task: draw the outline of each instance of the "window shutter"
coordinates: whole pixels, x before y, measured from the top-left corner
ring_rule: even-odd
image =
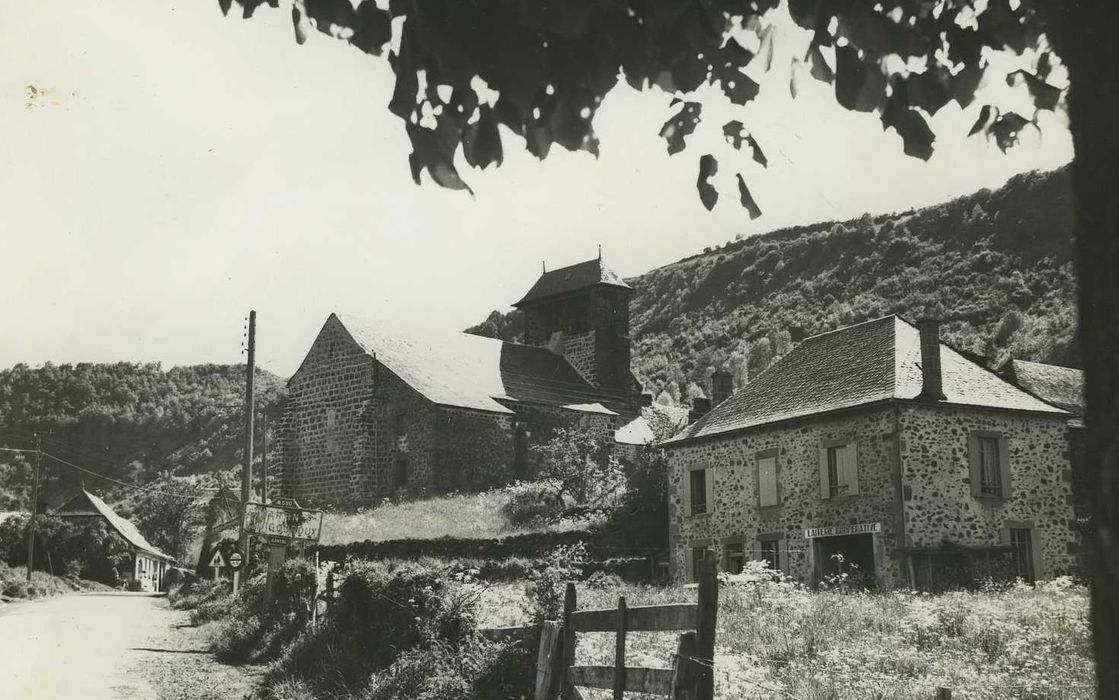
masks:
[[[692,515],[691,482],[691,473],[688,469],[683,472],[682,482],[683,498],[683,510],[686,515]]]
[[[1001,497],[1008,500],[1012,496],[1011,487],[1011,480],[1009,456],[1008,441],[1004,434],[998,437],[999,459],[1000,463]]]
[[[848,495],[855,495],[859,494],[858,474],[858,451],[856,441],[846,445],[842,452],[843,458],[843,474],[842,479],[847,488],[845,492]]]
[[[819,466],[820,488],[820,497],[827,500],[830,496],[828,476],[827,448],[820,445],[819,452]]]
[[[968,437],[968,448],[969,478],[972,497],[977,498],[982,496],[981,487],[980,462],[979,449],[979,436],[975,433],[970,433]]]
[[[706,512],[711,514],[715,510],[714,487],[714,468],[707,468],[704,481],[705,485]]]
[[[758,475],[758,503],[760,507],[774,506],[778,504],[776,482],[776,459],[772,457],[757,459]]]

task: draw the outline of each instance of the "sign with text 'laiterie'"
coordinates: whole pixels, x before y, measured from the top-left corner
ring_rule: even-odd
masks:
[[[253,534],[296,540],[319,542],[323,515],[322,511],[288,507],[271,504],[249,503],[246,510],[245,529]]]
[[[815,538],[847,535],[881,533],[881,522],[876,522],[841,526],[836,526],[812,528],[804,530],[804,537],[809,539]]]

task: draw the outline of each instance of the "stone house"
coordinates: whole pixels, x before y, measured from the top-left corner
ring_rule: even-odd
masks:
[[[100,519],[127,544],[131,555],[130,567],[118,572],[130,589],[154,592],[161,590],[166,569],[174,563],[174,558],[150,544],[132,522],[122,517],[100,498],[84,489],[52,512],[55,517],[81,525]]]
[[[298,370],[290,380],[280,442],[281,492],[306,505],[330,503],[369,503],[384,498],[482,489],[533,476],[536,465],[532,447],[548,440],[558,427],[579,427],[612,440],[615,430],[638,414],[642,400],[640,386],[630,370],[629,301],[633,290],[597,259],[544,273],[516,305],[527,318],[524,344],[455,332],[431,335],[396,331],[384,325],[331,313]]]
[[[1026,392],[940,342],[935,320],[913,325],[894,315],[807,338],[787,355],[666,443],[670,465],[670,539],[672,576],[677,582],[689,581],[704,556],[716,556],[723,570],[738,571],[746,560],[759,559],[805,582],[818,582],[830,574],[849,573],[872,585],[933,590],[999,571],[1032,580],[1068,572],[1075,564],[1068,428],[1069,413]]]

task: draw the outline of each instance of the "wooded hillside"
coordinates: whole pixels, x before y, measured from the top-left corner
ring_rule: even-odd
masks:
[[[986,190],[920,210],[784,229],[734,241],[627,280],[636,290],[632,306],[633,365],[660,402],[686,402],[704,387],[709,372],[722,365],[734,371],[740,384],[807,336],[896,312],[911,320],[927,314],[942,318],[945,338],[959,349],[982,356],[992,366],[1008,356],[1078,366],[1073,253],[1073,206],[1068,168],[1051,172],[1019,174],[997,191]],[[469,331],[513,340],[521,332],[519,313],[494,314]]]
[[[42,434],[42,450],[127,483],[144,484],[167,472],[183,475],[230,470],[239,465],[243,444],[244,367],[235,365],[205,365],[177,367],[164,371],[159,364],[104,364],[48,365],[34,369],[22,364],[0,372],[0,447],[33,448],[35,430]],[[43,492],[52,507],[83,483],[100,494],[117,495],[121,489],[99,479],[43,459]],[[26,507],[30,497],[30,456],[0,453],[0,510]],[[258,407],[275,403],[281,395],[282,379],[259,369],[256,382]]]

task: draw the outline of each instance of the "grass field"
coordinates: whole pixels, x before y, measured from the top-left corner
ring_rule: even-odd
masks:
[[[512,527],[500,511],[508,496],[503,489],[474,494],[458,494],[402,503],[389,503],[356,513],[327,513],[324,517],[321,543],[326,545],[341,544],[367,540],[422,539],[449,536],[478,539],[503,537],[546,530],[569,530],[587,527],[588,521],[563,520],[542,527]]]
[[[1087,617],[1088,601],[1085,589],[1060,580],[1034,588],[1020,586],[998,591],[933,595],[899,592],[879,594],[811,591],[791,584],[766,583],[721,588],[716,657],[716,695],[720,698],[795,698],[799,700],[932,700],[937,687],[951,687],[954,699],[1082,699],[1094,698],[1094,670]],[[596,588],[579,587],[579,609],[615,606],[619,593],[632,605],[694,601],[695,589],[642,587]],[[523,623],[524,586],[511,584],[486,587],[480,599],[484,625],[500,626]],[[627,638],[627,665],[670,668],[676,641],[674,633],[631,633]],[[614,639],[612,634],[586,634],[579,637],[577,664],[613,665]],[[588,690],[587,697],[605,697]]]

